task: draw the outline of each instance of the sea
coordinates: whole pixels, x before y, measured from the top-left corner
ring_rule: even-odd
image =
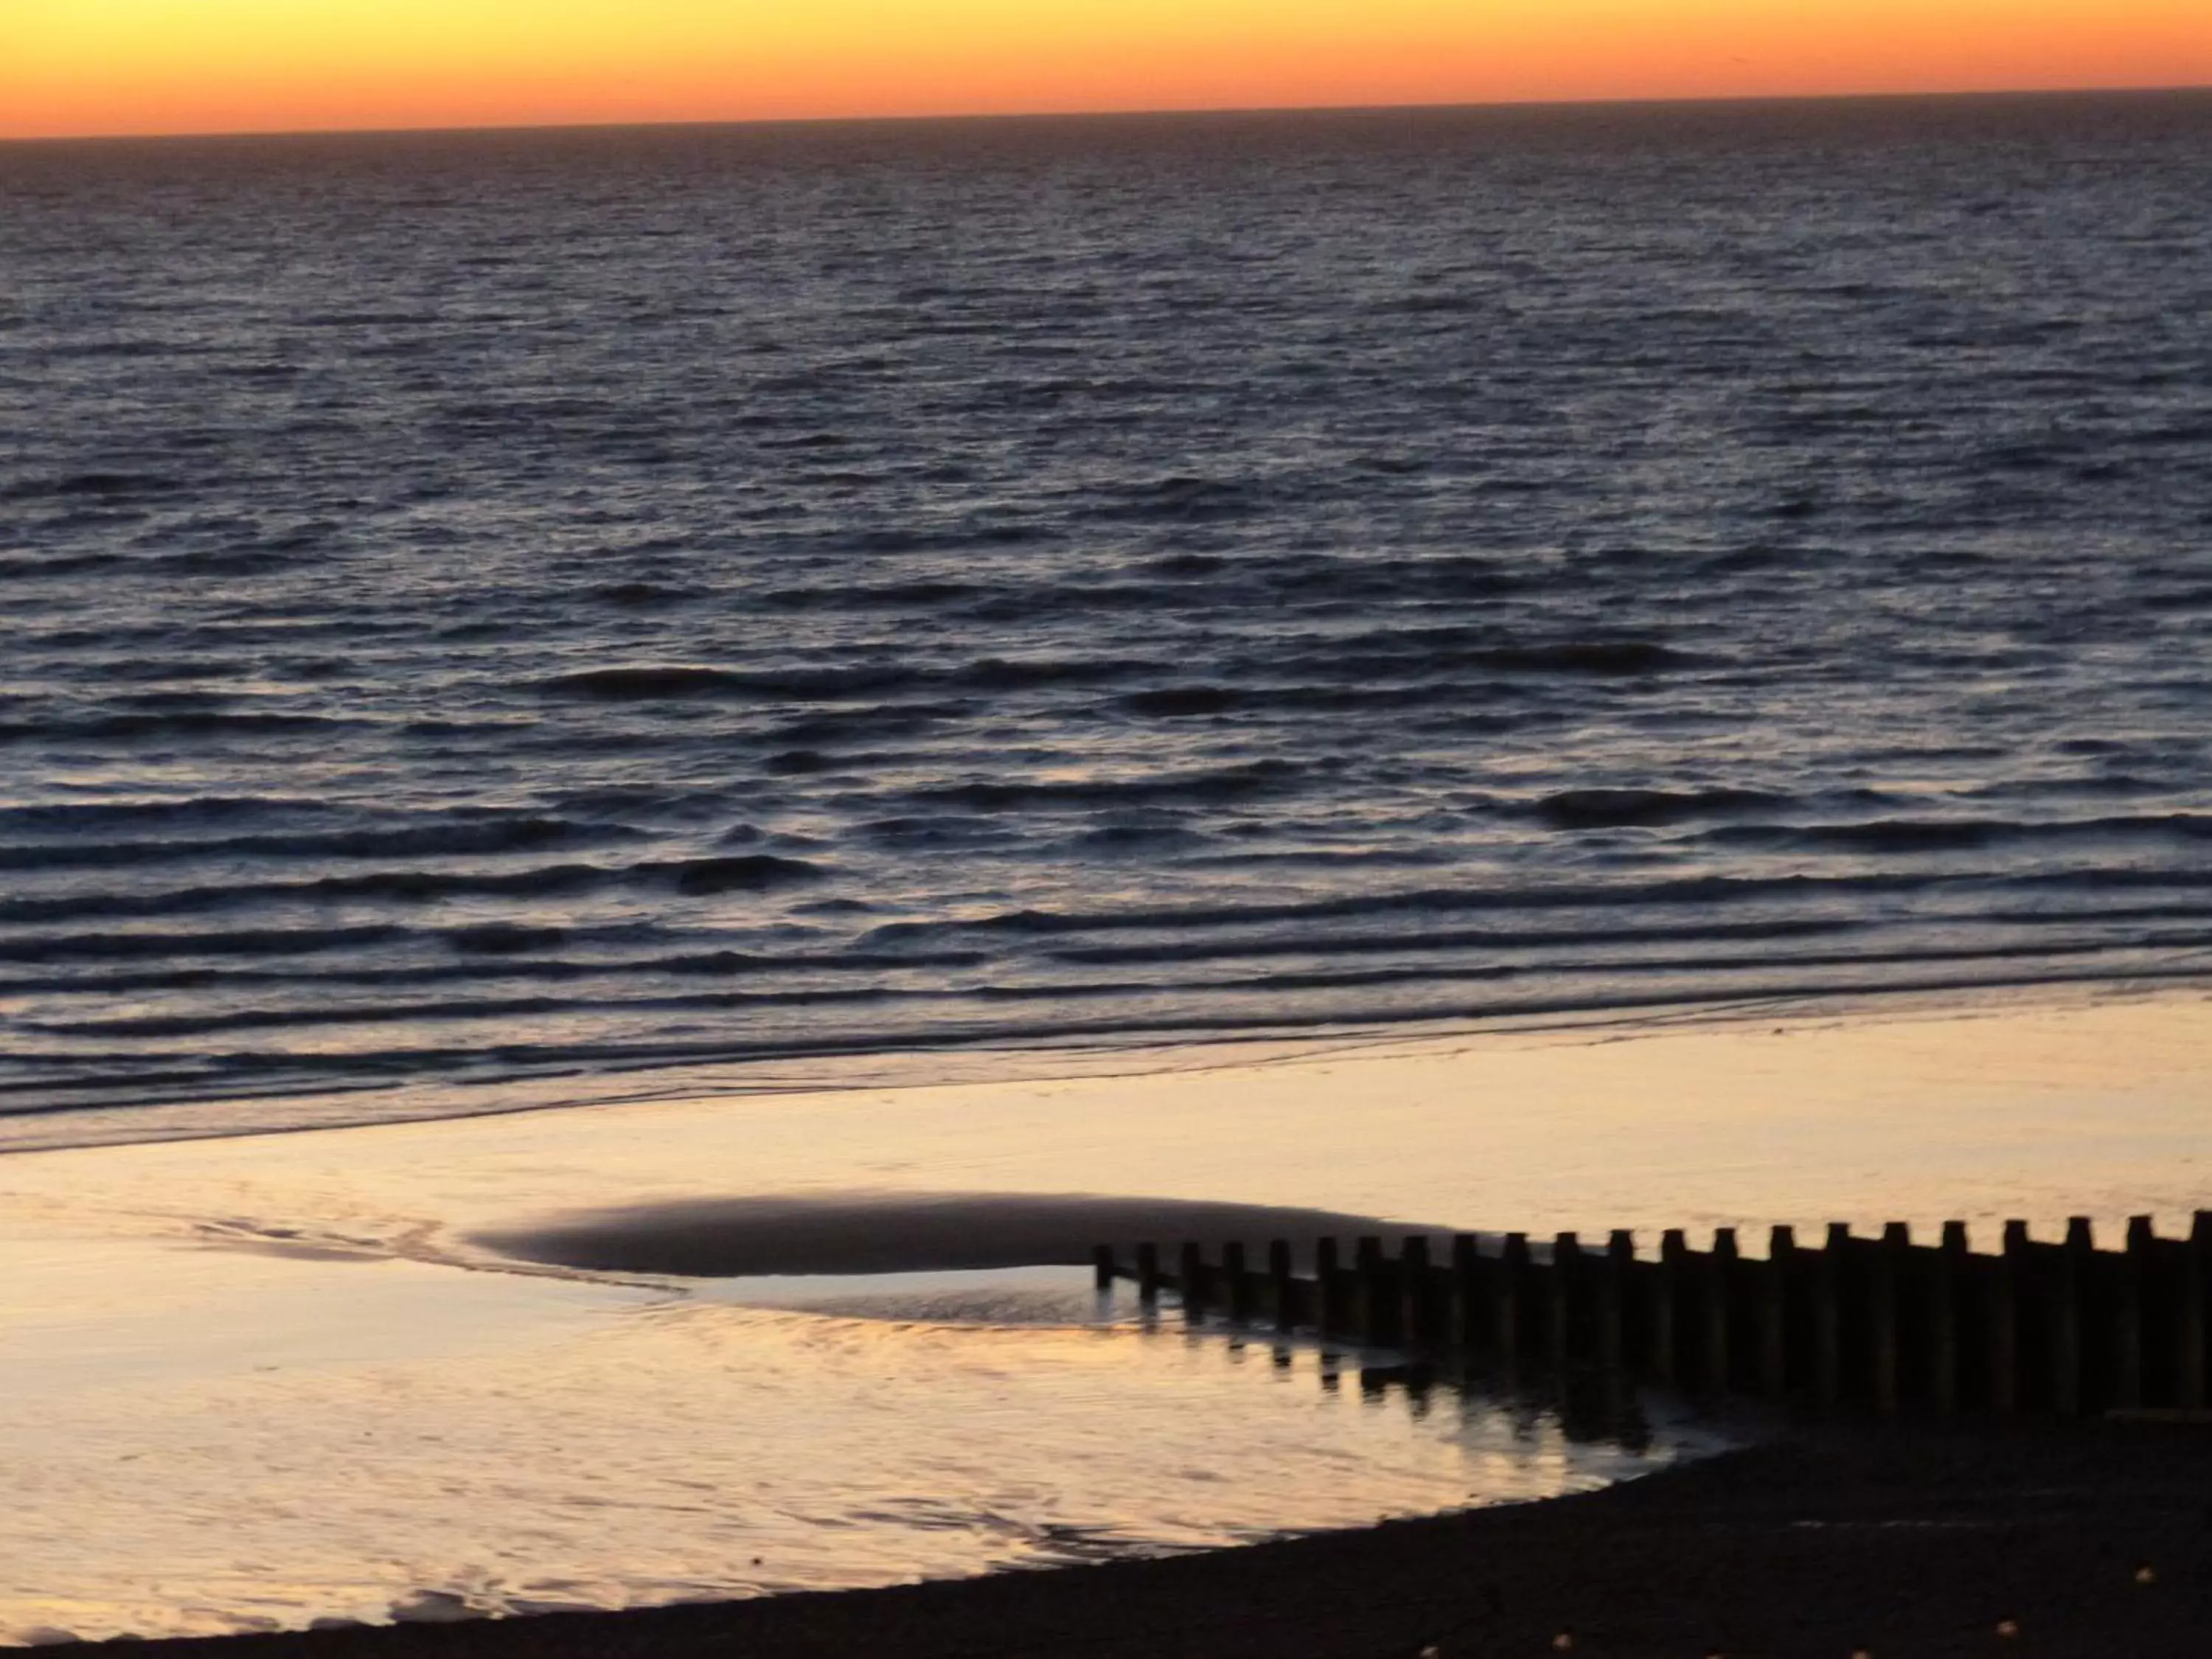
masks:
[[[2212,92],[290,137],[0,144],[0,1152],[1,1239],[0,1644],[530,1612],[826,1589],[1198,1548],[1627,1480],[1738,1432],[1644,1399],[1627,1432],[1380,1355],[1095,1297],[1081,1268],[904,1287],[561,1271],[483,1245],[555,1212],[722,1199],[951,1211],[979,1193],[1243,1200],[1471,1230],[1888,1218],[2185,1216],[2203,1198],[2212,831]]]
[[[2203,978],[2211,968],[2212,95],[2203,94],[1206,115],[12,144],[0,153],[0,1143],[161,1133],[384,1118],[622,1091],[667,1068],[1083,1047],[2033,982]]]

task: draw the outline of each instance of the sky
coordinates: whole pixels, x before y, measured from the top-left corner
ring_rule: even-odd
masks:
[[[0,0],[0,137],[678,121],[1066,111],[1495,102],[2212,84],[2212,8],[2206,0]]]

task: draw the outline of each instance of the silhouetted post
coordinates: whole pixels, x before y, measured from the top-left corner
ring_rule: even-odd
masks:
[[[1597,1363],[1609,1374],[1621,1373],[1626,1364],[1626,1305],[1635,1266],[1634,1233],[1623,1229],[1612,1231],[1599,1275],[1595,1307]]]
[[[1116,1277],[1116,1267],[1115,1252],[1112,1245],[1102,1244],[1095,1247],[1093,1251],[1094,1285],[1100,1292],[1110,1292]]]
[[[1548,1363],[1555,1374],[1564,1375],[1573,1354],[1583,1261],[1577,1233],[1564,1231],[1555,1236],[1551,1268],[1547,1331]]]
[[[1504,1239],[1492,1304],[1495,1334],[1494,1344],[1501,1365],[1510,1373],[1517,1369],[1521,1355],[1522,1305],[1530,1272],[1530,1255],[1527,1234],[1511,1231]]]
[[[1853,1243],[1847,1223],[1830,1223],[1816,1275],[1814,1307],[1816,1389],[1820,1402],[1826,1407],[1837,1404],[1843,1396],[1844,1376],[1843,1342],[1846,1279]]]
[[[2153,1276],[2157,1244],[2150,1217],[2136,1215],[2127,1223],[2124,1254],[2115,1265],[2111,1364],[2106,1369],[2109,1406],[2123,1409],[2138,1408],[2144,1403],[2143,1330],[2145,1301]]]
[[[1291,1249],[1287,1240],[1271,1240],[1268,1248],[1268,1273],[1276,1330],[1286,1334],[1294,1329],[1297,1316],[1297,1283],[1295,1277]]]
[[[2061,1416],[2079,1416],[2084,1408],[2083,1303],[2094,1267],[2094,1243],[2091,1224],[2087,1218],[2075,1217],[2069,1219],[2066,1237],[2054,1262],[2050,1281],[2049,1322],[2051,1365],[2052,1410]]]
[[[1908,1224],[1894,1222],[1887,1224],[1875,1249],[1870,1278],[1869,1304],[1872,1345],[1873,1395],[1878,1409],[1894,1413],[1900,1403],[1900,1375],[1902,1368],[1901,1312],[1905,1282],[1910,1271],[1911,1245]]]
[[[1453,1346],[1464,1352],[1480,1347],[1486,1337],[1483,1317],[1482,1287],[1483,1264],[1476,1237],[1460,1233],[1453,1238],[1450,1306],[1450,1336]]]
[[[1340,1336],[1347,1334],[1349,1322],[1337,1239],[1326,1236],[1316,1238],[1316,1249],[1317,1310],[1316,1323],[1323,1336]]]
[[[1393,1340],[1393,1311],[1388,1275],[1379,1237],[1364,1235],[1356,1241],[1356,1325],[1360,1340],[1373,1346],[1385,1344]]]
[[[1223,1244],[1221,1253],[1221,1272],[1224,1285],[1224,1298],[1231,1320],[1240,1324],[1249,1322],[1253,1312],[1252,1285],[1247,1269],[1245,1249],[1242,1242],[1231,1241]]]
[[[1148,1306],[1157,1304],[1160,1286],[1159,1250],[1156,1244],[1147,1243],[1138,1245],[1136,1276],[1140,1303]]]
[[[2203,1409],[2207,1399],[2205,1298],[2208,1282],[2207,1257],[2212,1257],[2212,1212],[2200,1211],[2194,1213],[2190,1235],[2179,1251],[2175,1279],[2176,1404],[2185,1409]]]
[[[1761,1283],[1760,1308],[1761,1386],[1767,1396],[1778,1398],[1787,1394],[1792,1380],[1790,1362],[1791,1284],[1796,1270],[1796,1249],[1793,1227],[1777,1224],[1771,1229],[1767,1262]]]
[[[1669,1229],[1662,1233],[1659,1258],[1650,1278],[1650,1329],[1652,1372],[1662,1386],[1674,1387],[1680,1381],[1680,1367],[1678,1343],[1679,1316],[1687,1250],[1686,1235],[1681,1229]]]
[[[1960,1404],[1960,1314],[1966,1277],[1969,1243],[1966,1224],[1955,1220],[1944,1223],[1939,1249],[1929,1264],[1924,1310],[1928,1348],[1926,1373],[1929,1401],[1937,1411],[1954,1413]]]
[[[1420,1235],[1409,1235],[1401,1239],[1400,1253],[1401,1319],[1405,1341],[1411,1345],[1428,1342],[1434,1334],[1433,1288],[1428,1238]]]
[[[1703,1324],[1705,1342],[1703,1362],[1706,1386],[1715,1392],[1726,1392],[1734,1375],[1732,1347],[1732,1304],[1739,1258],[1737,1235],[1735,1228],[1717,1228],[1705,1275]]]
[[[1200,1316],[1205,1304],[1204,1266],[1200,1245],[1194,1242],[1185,1242],[1181,1245],[1178,1255],[1178,1280],[1182,1305],[1188,1318],[1194,1322]]]
[[[2003,1227],[2002,1252],[1993,1275],[1990,1328],[1990,1405],[1998,1411],[2009,1412],[2021,1407],[2021,1314],[2031,1290],[2032,1249],[2025,1220],[2008,1219]]]

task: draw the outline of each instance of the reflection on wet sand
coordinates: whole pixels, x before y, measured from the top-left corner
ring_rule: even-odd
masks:
[[[1623,1372],[1583,1368],[1565,1372],[1504,1367],[1468,1358],[1352,1347],[1324,1340],[1260,1337],[1231,1324],[1147,1310],[1141,1316],[1146,1329],[1180,1328],[1193,1340],[1218,1340],[1233,1364],[1247,1364],[1261,1352],[1277,1378],[1310,1376],[1323,1395],[1356,1399],[1368,1410],[1401,1413],[1413,1423],[1455,1421],[1478,1439],[1502,1433],[1513,1443],[1533,1448],[1555,1442],[1568,1448],[1595,1448],[1665,1462],[1682,1455],[1710,1453],[1741,1441],[1748,1419],[1703,1414],[1687,1400],[1642,1387]]]

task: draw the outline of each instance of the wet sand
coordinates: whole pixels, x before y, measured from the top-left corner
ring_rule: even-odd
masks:
[[[1776,1442],[1588,1495],[1172,1559],[748,1602],[445,1626],[412,1626],[161,1644],[181,1659],[626,1659],[626,1656],[896,1656],[908,1659],[1075,1653],[1097,1659],[1377,1659],[1561,1651],[1641,1659],[1684,1656],[2035,1655],[2040,1659],[2200,1659],[2212,1643],[2212,1431],[2200,1426],[2026,1424],[1802,1426]]]
[[[1287,1240],[1304,1261],[1316,1237],[1374,1236],[1392,1245],[1410,1232],[1449,1233],[1450,1228],[1407,1226],[1372,1217],[1297,1207],[1083,1194],[865,1192],[745,1196],[612,1207],[476,1236],[471,1243],[517,1260],[596,1272],[734,1278],[752,1275],[867,1275],[1090,1264],[1096,1244],[1111,1245],[1127,1260],[1132,1246],[1150,1242],[1169,1250],[1187,1241],[1214,1249],[1229,1241]]]

